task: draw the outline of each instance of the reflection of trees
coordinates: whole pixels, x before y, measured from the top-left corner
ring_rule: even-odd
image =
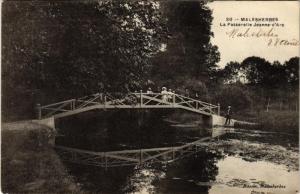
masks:
[[[126,192],[131,192],[133,191],[138,192],[142,190],[147,190],[154,193],[183,193],[181,194],[190,193],[207,193],[211,186],[207,185],[211,182],[215,181],[218,173],[218,168],[216,165],[217,160],[218,160],[224,156],[219,153],[214,153],[203,151],[201,151],[189,157],[180,159],[176,162],[166,166],[159,163],[151,164],[141,169],[137,170],[132,174],[127,181],[125,189]],[[196,185],[200,182],[209,183],[204,186]]]
[[[96,150],[105,147],[106,143],[105,140],[107,135],[106,130],[106,119],[111,113],[106,111],[104,115],[102,112],[97,112],[88,112],[70,117],[66,117],[62,119],[58,119],[56,122],[56,126],[58,129],[59,135],[56,139],[56,143],[60,145],[77,148],[92,150]]]
[[[123,109],[121,110],[111,110],[103,112],[89,112],[75,116],[58,120],[56,125],[59,129],[59,133],[64,136],[59,136],[56,142],[60,145],[77,148],[98,151],[107,151],[127,149],[152,148],[157,147],[177,146],[176,142],[184,142],[193,141],[195,138],[190,137],[208,136],[207,132],[203,130],[189,131],[178,129],[169,125],[169,123],[163,121],[163,118],[170,115],[174,110],[164,110],[160,109],[156,110],[136,110],[138,109],[128,110]]]
[[[216,177],[218,173],[218,167],[215,165],[218,159],[222,158],[222,155],[219,153],[213,153],[202,151],[195,154],[190,157],[182,159],[177,162],[173,163],[169,166],[167,166],[166,171],[166,179],[162,180],[157,183],[157,187],[160,193],[164,193],[167,191],[171,193],[207,193],[210,187],[211,186],[200,186],[195,183],[202,182],[210,182],[215,181]]]
[[[132,147],[138,148],[142,148],[157,147],[165,146],[163,143],[167,142],[171,143],[175,141],[175,130],[162,121],[162,118],[165,113],[161,110],[156,111],[154,110],[149,111],[141,110],[123,110],[114,113],[108,120],[108,129],[109,143],[113,145],[122,143]]]
[[[152,190],[154,189],[156,193],[207,193],[210,187],[211,186],[200,186],[196,183],[203,182],[211,182],[215,181],[218,170],[216,163],[218,159],[222,158],[221,153],[209,153],[202,151],[196,154],[178,161],[167,166],[157,163],[158,164],[145,165],[148,167],[143,167],[139,169],[135,169],[133,166],[129,167],[122,167],[110,168],[106,171],[102,168],[90,166],[84,166],[71,164],[67,164],[71,174],[77,180],[75,181],[81,184],[83,190],[93,193],[121,193],[125,191],[127,192],[138,191],[144,188]]]
[[[84,192],[93,193],[121,193],[121,189],[123,188],[126,183],[126,181],[131,174],[132,174],[134,170],[134,166],[128,167],[126,167],[108,168],[106,172],[105,169],[97,167],[91,166],[86,166],[69,164],[68,167],[70,170],[71,175],[74,176],[76,182],[77,182],[82,185],[81,186]]]

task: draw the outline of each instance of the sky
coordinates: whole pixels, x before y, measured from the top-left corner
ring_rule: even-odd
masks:
[[[228,62],[233,61],[241,62],[244,59],[250,56],[255,56],[262,57],[271,62],[277,60],[282,63],[292,57],[299,56],[299,1],[215,1],[208,4],[208,6],[213,10],[213,17],[212,30],[214,34],[214,38],[212,38],[212,43],[218,46],[221,57],[219,64],[218,62],[219,67],[224,67]],[[278,18],[274,21],[270,22],[242,22],[240,18]],[[232,24],[240,24],[249,25],[249,23],[254,25],[254,23],[263,24],[270,24],[270,26],[232,26]],[[240,36],[238,38],[237,33],[241,33],[247,37]],[[266,36],[257,35],[257,33],[261,34],[265,32]],[[296,45],[289,45],[291,43],[296,43]],[[271,25],[275,23],[275,27]],[[269,41],[272,41],[269,46]],[[234,31],[235,35],[232,34]]]

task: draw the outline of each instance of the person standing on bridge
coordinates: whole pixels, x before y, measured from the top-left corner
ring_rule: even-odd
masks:
[[[173,93],[171,89],[169,89],[168,92],[168,101],[171,102],[172,102],[173,96],[174,93]]]
[[[147,91],[147,94],[153,94],[152,89],[149,87]]]
[[[188,89],[186,87],[185,91],[185,95],[186,97],[190,97],[190,93]]]
[[[162,92],[161,90],[162,97],[162,101],[167,102],[168,100],[168,92],[166,87],[162,87]]]
[[[231,115],[232,113],[231,106],[228,106],[228,108],[226,114],[226,118],[225,125],[229,124],[227,125],[229,125],[231,120]]]

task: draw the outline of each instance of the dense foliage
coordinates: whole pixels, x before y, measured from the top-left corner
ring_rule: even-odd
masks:
[[[139,1],[116,1],[106,0],[97,2],[61,2],[27,1],[23,2],[7,1],[3,3],[2,35],[3,39],[2,77],[3,83],[3,111],[8,111],[15,107],[16,111],[25,112],[31,109],[38,102],[42,103],[104,91],[120,91],[124,92],[138,88],[146,81],[150,65],[149,58],[158,52],[166,36],[164,21],[159,10],[160,6],[157,2],[143,0]]]
[[[234,83],[240,81],[246,83],[250,85],[260,85],[264,87],[273,88],[280,87],[284,87],[288,85],[297,85],[299,80],[299,57],[293,57],[288,60],[282,64],[277,61],[271,63],[263,58],[254,56],[244,59],[241,63],[235,62],[230,62],[226,65],[224,69],[220,70],[219,74],[219,78],[223,78],[226,83]]]
[[[163,14],[167,19],[168,32],[169,38],[166,47],[166,51],[159,53],[159,55],[153,59],[154,67],[160,67],[153,69],[153,76],[157,84],[161,84],[164,83],[173,87],[179,87],[180,83],[188,78],[200,80],[205,83],[209,82],[210,73],[215,69],[220,58],[217,46],[211,44],[210,40],[213,35],[211,31],[212,15],[212,11],[206,7],[205,1],[167,1],[162,4]]]
[[[280,62],[276,61],[272,63],[260,57],[253,56],[245,59],[240,63],[236,62],[230,62],[222,69],[218,71],[218,79],[221,79],[225,84],[225,88],[231,87],[231,91],[235,87],[239,88],[251,98],[249,99],[244,99],[244,103],[250,105],[238,110],[242,110],[251,107],[251,109],[256,111],[267,110],[271,108],[278,110],[298,110],[299,82],[299,57],[293,57],[281,64]],[[230,98],[238,99],[230,104],[239,107],[238,102],[241,98],[241,95],[239,98],[239,92],[234,92],[229,96],[221,92],[221,96],[226,96]],[[226,100],[219,100],[224,104],[228,104]]]

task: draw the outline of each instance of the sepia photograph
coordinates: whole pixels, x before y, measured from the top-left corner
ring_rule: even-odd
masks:
[[[300,48],[299,1],[158,0],[1,0],[1,193],[56,194],[198,194],[296,194],[300,192],[299,156],[299,60]]]

